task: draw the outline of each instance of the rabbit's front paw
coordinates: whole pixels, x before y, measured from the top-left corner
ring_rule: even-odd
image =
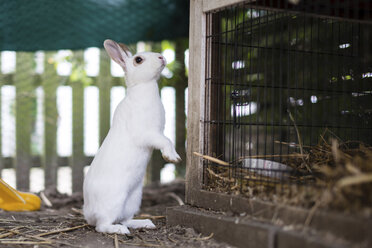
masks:
[[[165,160],[172,163],[177,163],[181,161],[181,159],[179,155],[177,153],[173,147],[174,146],[172,146],[161,150],[162,154],[162,156],[164,159]]]

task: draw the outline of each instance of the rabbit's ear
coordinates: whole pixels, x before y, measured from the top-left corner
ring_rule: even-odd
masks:
[[[125,59],[130,57],[131,55],[129,51],[129,53],[124,51],[120,46],[119,44],[114,41],[110,40],[106,40],[105,39],[104,44],[105,49],[111,58],[117,63],[125,70],[126,70],[126,68]]]
[[[132,52],[131,54],[130,50],[127,45],[123,44],[124,43],[120,43],[118,44],[127,55],[127,56],[132,57]]]

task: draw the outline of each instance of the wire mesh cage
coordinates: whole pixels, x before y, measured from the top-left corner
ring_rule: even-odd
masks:
[[[203,184],[205,188],[219,191],[241,193],[251,195],[257,192],[281,192],[301,186],[324,186],[326,179],[316,166],[323,162],[320,158],[327,160],[332,152],[332,139],[337,147],[344,147],[346,153],[365,146],[370,155],[368,146],[372,144],[372,92],[371,21],[372,5],[367,1],[279,1],[249,1],[207,13],[206,18],[206,66],[204,128],[204,152],[210,156],[221,160],[216,162],[205,160],[203,164]]]

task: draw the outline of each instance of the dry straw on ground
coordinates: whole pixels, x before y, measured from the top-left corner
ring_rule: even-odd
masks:
[[[93,226],[87,226],[83,217],[81,207],[83,201],[82,195],[76,194],[72,196],[61,194],[52,189],[45,192],[45,196],[50,202],[51,208],[44,205],[41,211],[31,212],[10,212],[0,211],[0,247],[8,247],[10,248],[25,247],[133,247],[196,247],[200,248],[207,247],[230,247],[227,245],[213,240],[213,234],[203,235],[198,234],[191,229],[178,226],[174,227],[167,227],[165,216],[166,207],[182,205],[183,203],[185,187],[183,180],[177,180],[169,184],[155,184],[144,187],[144,191],[141,213],[134,218],[145,219],[143,218],[151,219],[157,227],[156,229],[131,229],[131,234],[123,235],[117,235],[97,233]]]
[[[239,166],[239,160],[231,163],[199,154],[194,154],[208,161],[205,172],[208,190],[222,192],[229,192],[235,194],[242,194],[249,197],[259,197],[263,199],[308,207],[319,207],[335,209],[346,211],[372,214],[372,148],[360,142],[354,141],[343,142],[328,130],[320,136],[318,145],[312,146],[303,146],[300,142],[297,146],[300,153],[277,155],[256,156],[248,158],[265,158],[269,159],[280,157],[283,164],[289,166],[291,170],[280,172],[276,172],[278,176],[270,177],[258,174],[257,171]],[[276,141],[285,145],[289,145],[288,143]],[[284,178],[281,174],[287,174]]]
[[[12,218],[4,218],[0,219],[0,246],[16,247],[18,245],[32,245],[36,246],[38,245],[42,246],[51,245],[74,247],[73,240],[76,238],[70,232],[81,229],[87,228],[88,226],[81,217],[72,215],[60,217],[61,216],[47,216],[39,218],[35,222],[35,219],[19,217],[19,214]],[[55,222],[49,225],[44,224],[51,218],[55,218]],[[63,222],[57,222],[63,217]]]

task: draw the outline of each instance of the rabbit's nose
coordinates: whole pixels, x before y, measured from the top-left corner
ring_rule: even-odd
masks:
[[[167,64],[166,63],[166,61],[164,57],[162,56],[157,57],[161,60],[163,65]]]

